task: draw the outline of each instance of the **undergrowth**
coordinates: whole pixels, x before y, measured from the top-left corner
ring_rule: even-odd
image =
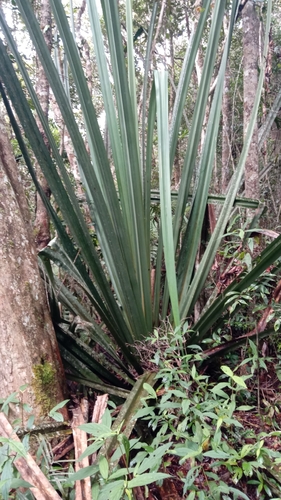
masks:
[[[62,498],[75,499],[74,481],[91,476],[92,498],[96,500],[130,500],[138,498],[141,490],[144,499],[148,497],[148,491],[153,492],[158,499],[161,483],[164,488],[167,480],[172,480],[180,498],[188,500],[251,499],[281,498],[281,476],[279,470],[281,459],[280,431],[277,419],[268,426],[266,404],[258,414],[256,391],[252,389],[259,369],[265,370],[272,359],[259,360],[257,348],[253,342],[249,344],[248,357],[234,367],[230,357],[216,367],[215,375],[205,370],[201,363],[200,348],[193,346],[194,353],[187,353],[185,349],[186,327],[173,331],[156,331],[150,340],[149,347],[140,346],[139,350],[146,359],[150,358],[147,368],[155,372],[155,385],[143,384],[147,394],[142,401],[142,406],[135,415],[136,425],[131,435],[127,437],[123,430],[123,425],[113,428],[114,419],[117,412],[116,405],[111,401],[100,423],[86,423],[80,427],[89,434],[89,445],[79,460],[86,456],[96,456],[94,463],[78,472],[74,472],[74,461],[67,466],[53,463],[46,443],[41,443],[37,458],[42,464],[49,480],[59,492]],[[11,498],[33,498],[27,484],[21,481],[13,466],[14,456],[10,454],[15,449],[12,441],[1,439],[0,458],[0,498],[4,500]],[[107,442],[113,438],[116,442],[113,453],[107,453]],[[24,438],[21,451],[28,450],[28,437]],[[8,404],[3,402],[2,410],[7,412]],[[19,486],[25,486],[25,492],[19,490]],[[15,394],[11,401],[16,402]],[[275,412],[279,411],[276,403]]]

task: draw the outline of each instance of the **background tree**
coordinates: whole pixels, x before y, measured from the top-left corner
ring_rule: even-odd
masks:
[[[11,147],[3,117],[0,122],[0,232],[1,236],[0,257],[1,278],[0,283],[0,376],[1,380],[0,397],[6,399],[13,391],[19,391],[22,386],[27,385],[22,393],[22,402],[27,403],[31,406],[36,417],[44,415],[56,404],[64,399],[65,383],[63,368],[55,334],[48,309],[47,298],[39,271],[30,222],[30,214],[26,201],[18,170]],[[18,408],[14,410],[13,416],[18,418],[22,416],[21,410]]]
[[[246,133],[254,103],[258,82],[259,54],[260,39],[259,32],[260,24],[256,4],[253,0],[248,0],[245,4],[242,11],[243,25],[243,86],[244,90],[243,95],[244,120],[243,124],[244,128],[244,137]],[[245,167],[245,196],[249,198],[259,198],[259,166],[258,143],[258,124],[256,123],[252,138],[251,143]]]
[[[50,219],[46,208],[38,192],[36,194],[36,205],[34,227],[36,245],[39,250],[45,247],[49,242],[51,238],[50,233]],[[47,119],[48,119],[50,104],[50,86],[44,70],[37,56],[36,59],[36,90],[44,113]],[[52,44],[52,27],[51,10],[49,0],[40,0],[40,2],[37,6],[37,13],[41,29],[45,40],[46,44],[51,54]],[[42,174],[39,174],[41,186],[46,196],[50,198],[50,190],[46,180]],[[37,122],[47,147],[48,143],[39,119]]]
[[[223,94],[222,111],[222,153],[221,184],[221,191],[225,194],[227,192],[228,184],[232,174],[232,162],[231,139],[231,124],[232,120],[231,105],[231,75],[229,62],[228,62],[225,75]],[[224,23],[224,29],[225,35],[227,34],[229,21],[227,14],[226,13]]]

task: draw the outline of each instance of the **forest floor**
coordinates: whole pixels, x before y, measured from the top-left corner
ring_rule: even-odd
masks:
[[[217,449],[214,445],[217,422],[210,417],[208,422],[210,433],[199,453],[182,458],[175,453],[167,453],[163,455],[160,467],[156,470],[171,475],[161,483],[153,483],[132,489],[133,497],[123,497],[138,500],[234,500],[241,498],[245,500],[281,500],[281,386],[278,356],[266,359],[265,368],[254,371],[254,376],[247,380],[247,396],[242,392],[237,406],[231,415],[230,425],[227,419],[223,420],[220,430],[221,434]],[[64,486],[64,482],[69,483],[69,464],[74,462],[89,445],[85,432],[81,431],[86,438],[84,443],[77,441],[77,433],[81,422],[74,427],[68,427],[66,434],[48,441],[51,460],[47,468],[49,480],[52,476],[57,479],[56,472],[61,473],[63,498],[68,500],[73,498],[73,485]],[[83,424],[83,402],[87,401],[89,416],[97,405],[96,396],[93,392],[89,399],[77,393],[72,396],[72,409],[74,421],[75,407],[80,413]],[[163,442],[172,441],[174,449],[179,442],[184,443],[190,428],[190,441],[192,441],[193,426],[187,427],[179,441],[171,432],[163,436]],[[210,387],[217,387],[206,385],[198,400],[206,398]],[[40,468],[44,468],[44,453],[39,461],[34,457]],[[114,408],[113,417],[117,416],[122,406]],[[251,368],[242,364],[238,378],[242,375],[241,371]],[[213,377],[216,383],[222,379],[214,372]],[[124,467],[124,455],[120,460],[119,467]],[[139,438],[134,429],[130,438]],[[127,481],[134,477],[130,471],[127,475]],[[90,464],[95,465],[94,459],[91,452]],[[191,477],[187,486],[186,477]],[[87,499],[91,497],[91,488],[88,495]],[[170,387],[172,395],[175,387]],[[105,394],[99,398],[108,398]],[[203,419],[208,419],[206,412]],[[114,495],[106,500],[113,500]],[[161,395],[166,390],[161,389]],[[208,378],[203,375],[204,380]]]
[[[261,370],[260,375],[255,381],[252,388],[254,400],[259,403],[249,412],[241,411],[235,411],[232,417],[241,423],[243,429],[235,434],[232,428],[230,433],[225,428],[225,435],[229,435],[230,442],[236,435],[237,441],[231,443],[234,448],[241,439],[239,435],[243,434],[242,446],[255,444],[257,440],[256,436],[264,435],[263,446],[274,453],[281,453],[281,383],[276,374],[276,364],[272,362],[267,365],[267,370]],[[236,466],[243,468],[243,459],[230,462],[229,469],[218,460],[205,457],[194,483],[197,493],[204,490],[205,496],[209,489],[208,484],[208,474],[214,473],[224,482],[242,492],[251,500],[273,498],[277,500],[281,500],[281,464],[273,466],[270,459],[264,461],[264,470],[262,476],[257,478],[255,474],[249,477],[243,476],[239,481],[233,481],[233,474]],[[150,488],[149,500],[184,500],[188,499],[189,491],[183,496],[183,485],[181,478],[185,477],[194,465],[194,459],[189,459],[182,465],[176,456],[166,457],[166,462],[170,463],[164,470],[171,475],[171,479],[165,479],[161,487],[155,485]],[[236,498],[227,496],[224,498]]]

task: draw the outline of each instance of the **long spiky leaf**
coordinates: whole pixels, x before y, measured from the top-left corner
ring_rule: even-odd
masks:
[[[171,196],[170,189],[170,174],[169,151],[168,111],[168,94],[167,90],[168,84],[168,76],[166,72],[155,71],[155,82],[157,109],[158,150],[159,173],[161,208],[161,225],[163,237],[163,243],[167,278],[174,322],[177,327],[180,323],[176,276],[176,272],[174,256],[174,245],[173,238]]]
[[[130,229],[132,251],[134,262],[134,266],[140,291],[143,311],[145,316],[146,324],[147,329],[151,329],[151,310],[149,265],[145,242],[145,233],[143,213],[143,206],[142,187],[140,165],[140,158],[135,126],[133,118],[134,114],[130,94],[124,57],[124,49],[122,42],[119,16],[118,11],[117,4],[108,0],[101,0],[107,30],[115,88],[121,138],[123,146],[124,158],[124,167],[127,177],[127,192],[129,197],[130,215]]]
[[[122,223],[113,228],[110,216],[98,184],[81,136],[71,110],[66,96],[57,73],[44,43],[40,29],[29,4],[18,0],[18,4],[38,51],[41,61],[44,66],[54,92],[59,103],[73,141],[78,158],[79,163],[83,166],[84,172],[87,172],[87,181],[92,187],[92,191],[95,195],[96,217],[95,221],[97,229],[101,231],[99,235],[107,250],[111,260],[108,264],[113,266],[112,277],[117,294],[121,296],[127,322],[128,325],[131,330],[131,339],[127,338],[127,342],[131,342],[133,337],[140,338],[146,329],[143,317],[143,311],[139,306],[140,301],[136,296],[138,288],[135,281],[132,276],[128,277],[129,267],[124,262],[124,265],[114,266],[115,261],[122,263],[123,259],[123,252],[120,246],[120,242],[124,240],[120,234],[122,234]],[[87,242],[82,248],[82,251],[91,268],[94,250],[88,234],[84,233],[84,237],[79,240]],[[112,303],[112,307],[116,309],[116,304],[111,293],[105,291],[107,296],[106,300]],[[75,223],[72,227],[73,235],[77,234]],[[63,215],[67,218],[67,210]]]
[[[195,264],[196,256],[201,238],[201,234],[206,208],[213,167],[213,163],[216,149],[216,141],[218,134],[220,122],[220,113],[222,101],[223,86],[224,78],[234,23],[236,15],[238,2],[234,2],[227,41],[226,42],[217,80],[215,92],[210,111],[204,143],[199,164],[199,170],[198,181],[195,194],[195,198],[192,206],[187,227],[184,235],[177,268],[179,277],[180,308],[182,317],[187,313],[187,309],[185,305],[188,300],[188,292]]]
[[[236,194],[239,188],[242,177],[244,172],[244,168],[256,120],[262,90],[268,44],[268,38],[269,34],[272,4],[272,0],[269,0],[267,8],[267,17],[265,37],[263,63],[261,66],[257,91],[255,100],[248,127],[245,138],[242,152],[236,169],[232,178],[225,202],[207,248],[204,254],[191,285],[188,296],[188,300],[186,301],[184,314],[187,315],[194,305],[203,287],[222,237],[231,212]]]

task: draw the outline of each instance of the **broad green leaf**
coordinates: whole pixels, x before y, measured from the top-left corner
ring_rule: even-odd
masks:
[[[51,409],[50,413],[57,411],[57,410],[62,408],[71,400],[67,399],[59,403],[54,407]]]
[[[216,459],[226,459],[226,461],[229,457],[229,454],[221,450],[215,451],[216,450],[212,450],[207,452],[206,453],[205,451],[204,456]]]
[[[102,421],[101,423],[105,426],[109,428],[111,428],[112,424],[112,419],[111,414],[108,408],[106,408],[104,413],[102,417]]]
[[[234,374],[233,373],[233,372],[228,366],[224,365],[220,367],[223,372],[231,378],[233,379]]]
[[[148,406],[144,407],[137,411],[136,416],[137,419],[149,416],[153,416],[154,414],[154,413],[153,409]]]
[[[194,500],[196,493],[195,491],[191,491],[188,496],[187,499],[188,500]],[[205,498],[204,496],[203,498]]]
[[[58,412],[52,411],[50,413],[49,411],[49,416],[55,420],[57,422],[63,422],[64,420],[64,418],[62,414]]]
[[[98,482],[94,483],[91,490],[92,496],[92,500],[98,500],[99,493],[100,491],[100,487],[98,483],[96,483]]]
[[[217,385],[211,389],[211,392],[214,394],[219,395],[217,396],[222,397],[226,399],[229,397],[227,393],[218,387],[219,385],[219,384]]]
[[[186,415],[190,407],[190,400],[188,399],[183,399],[182,404],[182,411],[184,415]]]
[[[137,474],[139,475],[143,475],[143,473],[149,469],[151,471],[156,470],[154,469],[159,468],[162,462],[163,458],[172,445],[171,443],[167,443],[161,446],[160,446],[155,450],[151,453],[149,453],[148,457],[143,460],[139,465],[137,468]]]
[[[84,458],[94,454],[95,453],[100,449],[103,444],[103,440],[102,439],[99,441],[95,442],[87,447],[86,449],[78,458],[79,461],[82,461],[83,459]],[[97,467],[98,469],[98,466],[94,466]]]
[[[112,480],[118,478],[122,476],[126,476],[133,471],[133,468],[120,468],[108,477],[108,480]]]
[[[247,389],[247,385],[246,385],[244,380],[240,377],[236,375],[232,375],[234,376],[232,377],[234,382],[238,385],[245,388],[246,389]]]
[[[13,477],[13,469],[12,460],[10,459],[5,462],[5,463],[3,468],[1,472],[1,492],[3,499],[4,500],[8,500],[10,488]]]
[[[23,444],[22,443],[12,439],[13,438],[9,438],[1,437],[0,435],[0,442],[9,444],[9,448],[14,452],[21,457],[26,457],[27,453],[27,452]]]
[[[246,405],[243,405],[239,406],[237,408],[236,407],[237,411],[249,411],[254,409],[256,407],[252,406]]]
[[[150,484],[153,482],[165,479],[170,477],[170,475],[165,473],[148,473],[135,477],[127,483],[128,488],[131,488],[143,486]]]
[[[110,495],[109,500],[122,500],[124,492],[124,486],[123,488],[121,484],[120,486],[114,486],[116,487],[112,489]]]
[[[30,430],[31,430],[34,424],[35,416],[33,415],[31,415],[28,420],[26,426],[27,429]]]
[[[247,444],[243,446],[240,453],[241,458],[243,458],[248,455],[248,454],[252,452],[252,451],[255,447],[255,445],[251,444]]]
[[[122,434],[118,436],[120,442],[123,446],[124,447],[126,464],[129,464],[130,454],[130,443],[128,437]]]
[[[17,392],[13,392],[5,399],[1,399],[0,401],[1,407],[1,411],[5,413],[7,416],[9,409],[9,404],[12,403],[18,404],[19,402],[19,396]]]
[[[112,490],[119,490],[122,488],[123,491],[125,484],[124,485],[124,480],[115,480],[115,481],[108,483],[103,486],[100,494],[98,498],[102,498],[102,500],[106,500],[110,498],[111,498],[110,494]]]
[[[21,479],[19,479],[13,478],[10,484],[10,488],[16,490],[20,488],[32,488],[33,486],[32,484],[28,482]]]
[[[107,460],[106,457],[100,455],[98,465],[100,473],[102,477],[102,478],[106,480],[108,478],[109,470],[109,465]]]
[[[115,433],[111,430],[111,428],[106,426],[101,423],[86,423],[79,426],[79,429],[83,430],[89,434],[93,435],[95,437],[100,438],[107,437]]]
[[[149,384],[145,383],[143,385],[143,389],[151,396],[156,399],[157,399],[157,395],[154,389]]]
[[[99,469],[98,470],[98,466],[86,466],[79,470],[79,471],[69,474],[69,479],[72,481],[79,481],[84,479],[87,477],[95,475]]]

